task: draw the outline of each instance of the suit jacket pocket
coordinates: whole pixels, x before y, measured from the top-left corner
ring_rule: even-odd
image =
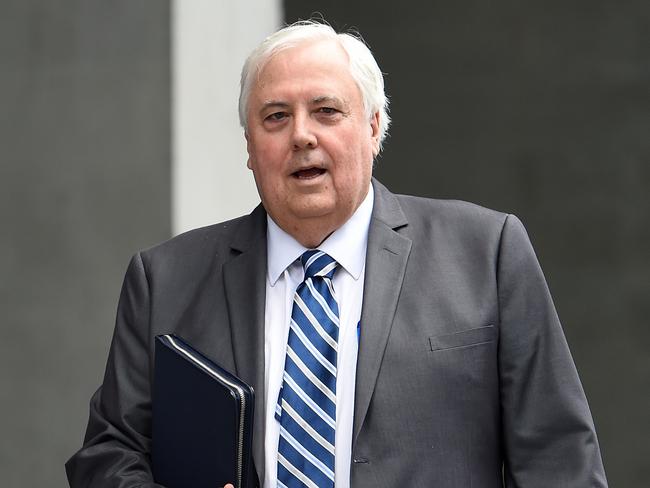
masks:
[[[449,334],[445,334],[432,337],[429,337],[429,344],[432,351],[437,351],[456,348],[492,342],[496,339],[496,332],[494,326],[490,325],[471,329]]]

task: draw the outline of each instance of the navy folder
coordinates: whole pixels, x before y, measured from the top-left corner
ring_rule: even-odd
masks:
[[[253,388],[219,366],[174,335],[156,336],[153,402],[152,409],[152,465],[155,482],[169,488],[213,488],[222,487],[227,483],[233,483],[236,488],[248,488],[254,486],[251,453],[254,395]]]

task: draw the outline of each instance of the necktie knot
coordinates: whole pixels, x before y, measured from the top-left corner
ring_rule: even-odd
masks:
[[[304,270],[304,279],[316,277],[327,277],[331,280],[339,264],[331,257],[322,251],[316,249],[304,252],[300,258],[300,260]]]

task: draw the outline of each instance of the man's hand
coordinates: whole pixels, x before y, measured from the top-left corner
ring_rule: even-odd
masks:
[[[226,488],[234,488],[234,485],[232,484],[227,484],[223,487]]]

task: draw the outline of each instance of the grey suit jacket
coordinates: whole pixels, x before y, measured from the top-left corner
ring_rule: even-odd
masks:
[[[466,203],[394,195],[375,180],[375,203],[369,232],[356,387],[351,468],[351,487],[529,488],[606,487],[606,480],[590,412],[544,279],[524,229],[517,218]],[[249,216],[189,232],[134,256],[126,274],[103,385],[91,399],[89,423],[83,447],[66,464],[71,487],[153,487],[149,464],[151,391],[155,335],[174,332],[252,385],[257,393],[253,455],[259,479],[264,480],[264,317],[266,262],[266,214],[260,206]]]

